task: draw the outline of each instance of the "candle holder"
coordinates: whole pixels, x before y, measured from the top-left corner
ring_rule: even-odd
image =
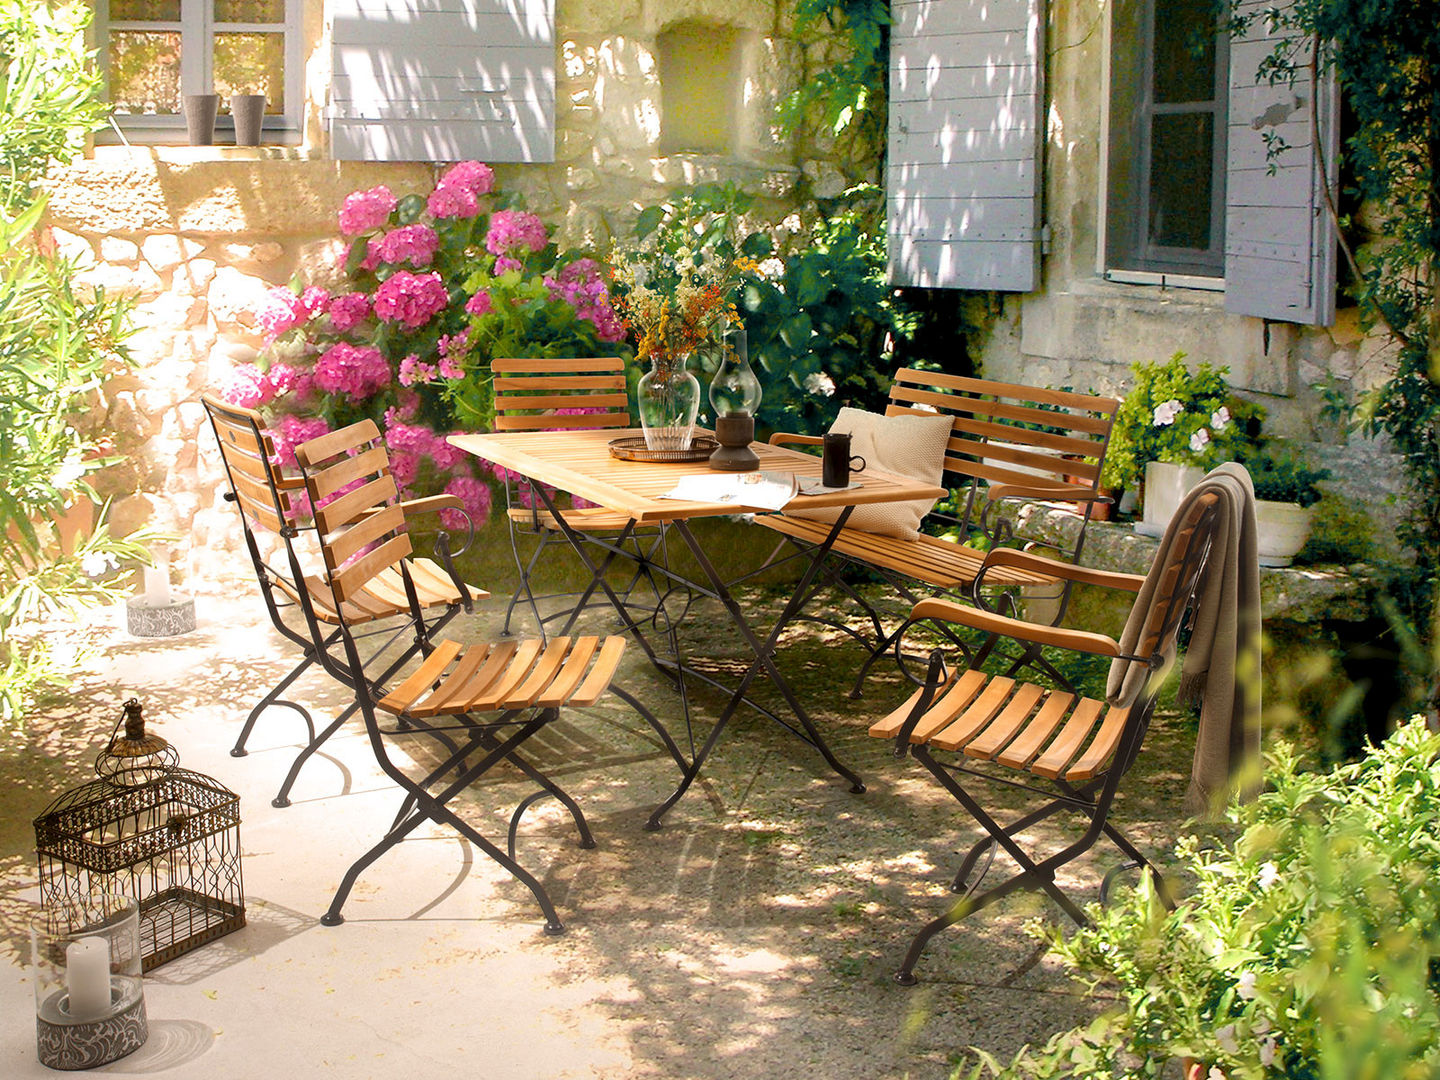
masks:
[[[195,606],[193,597],[173,592],[170,583],[170,570],[168,552],[163,549],[152,554],[153,565],[141,569],[142,593],[126,599],[127,629],[135,637],[161,637],[174,636],[192,631],[196,628]]]
[[[742,326],[726,332],[721,348],[721,359],[710,386],[709,395],[715,418],[715,432],[719,447],[709,458],[710,469],[735,472],[752,471],[759,469],[759,457],[749,448],[754,438],[754,415],[761,401],[761,386],[749,364],[747,335]]]
[[[140,1048],[149,1036],[142,981],[142,961],[137,902],[130,897],[98,892],[71,898],[64,905],[50,906],[30,922],[30,936],[36,1006],[37,1055],[42,1065],[59,1070],[85,1070],[112,1062]]]

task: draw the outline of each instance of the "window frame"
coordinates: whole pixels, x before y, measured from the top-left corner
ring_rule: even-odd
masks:
[[[213,92],[215,36],[221,33],[274,32],[277,25],[283,35],[285,112],[265,115],[262,122],[262,142],[294,145],[300,141],[304,104],[302,28],[305,0],[283,0],[285,10],[283,23],[218,22],[213,18],[214,0],[181,0],[180,20],[161,23],[112,20],[109,15],[110,0],[94,0],[93,42],[107,100],[109,96],[107,52],[111,30],[178,29],[181,35],[180,95]],[[186,142],[186,123],[183,110],[176,114],[112,114],[112,129],[96,132],[97,143],[173,144]],[[226,110],[216,117],[216,135],[234,132],[233,118]]]
[[[1225,279],[1230,40],[1223,27],[1217,27],[1212,78],[1213,95],[1207,107],[1194,102],[1157,104],[1154,100],[1156,48],[1156,0],[1134,0],[1143,6],[1139,47],[1141,51],[1141,83],[1134,97],[1138,128],[1126,144],[1129,154],[1140,162],[1137,189],[1125,209],[1127,240],[1124,253],[1116,253],[1110,236],[1113,219],[1112,124],[1116,106],[1112,58],[1115,45],[1115,8],[1107,4],[1102,70],[1103,102],[1100,179],[1103,186],[1099,203],[1097,271],[1103,279],[1128,284],[1157,285],[1223,291]],[[1155,245],[1150,235],[1149,206],[1154,168],[1152,138],[1153,118],[1163,115],[1192,115],[1206,113],[1212,116],[1210,216],[1211,245],[1206,250]],[[1122,259],[1132,265],[1122,267],[1115,264]]]

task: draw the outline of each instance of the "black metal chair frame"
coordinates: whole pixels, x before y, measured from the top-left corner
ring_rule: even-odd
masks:
[[[926,924],[914,937],[894,978],[904,986],[918,982],[912,971],[930,940],[938,933],[1020,888],[1039,888],[1079,925],[1088,925],[1088,917],[1055,883],[1056,870],[1087,852],[1103,834],[1130,860],[1126,868],[1138,868],[1151,875],[1163,903],[1174,906],[1162,874],[1108,818],[1121,780],[1135,762],[1150,724],[1162,679],[1166,644],[1177,634],[1188,609],[1194,619],[1193,599],[1202,588],[1218,514],[1213,504],[1199,511],[1193,536],[1180,562],[1177,587],[1172,591],[1161,615],[1155,649],[1147,653],[1117,653],[1117,658],[1147,666],[1151,675],[1131,710],[1109,766],[1100,775],[1078,786],[1058,777],[1049,788],[1017,781],[976,767],[937,757],[928,744],[910,743],[917,724],[950,682],[942,648],[931,652],[923,688],[894,741],[894,757],[913,756],[965,809],[987,833],[968,850],[951,884],[951,891],[963,894],[945,913]],[[1002,826],[963,786],[958,777],[966,775],[1044,796],[1050,801]],[[1072,842],[1042,859],[1035,858],[1015,840],[1020,833],[1067,809],[1088,820],[1084,832]],[[980,893],[979,889],[1001,849],[1021,868],[1016,874]],[[981,647],[968,657],[967,670],[983,665],[1001,635],[991,633]],[[1067,690],[1074,690],[1053,666],[1046,664],[1047,673]],[[910,619],[901,628],[904,633],[925,619]],[[988,858],[984,867],[971,879],[981,857]],[[1108,889],[1111,872],[1102,886]]]
[[[313,717],[305,706],[281,695],[315,664],[352,690],[355,683],[350,669],[329,652],[342,640],[341,627],[323,622],[310,603],[303,569],[294,545],[303,531],[314,533],[314,527],[297,525],[289,505],[289,491],[300,489],[302,481],[283,479],[274,467],[264,481],[275,519],[284,523],[279,530],[289,568],[287,576],[264,560],[230,464],[222,451],[221,458],[229,487],[222,497],[236,506],[246,545],[273,629],[303,650],[301,660],[252,707],[230,752],[232,757],[247,757],[249,738],[261,714],[272,705],[297,711],[306,725],[307,741],[290,766],[271,805],[281,809],[291,805],[290,792],[305,764],[360,707],[353,703],[318,731]],[[452,559],[467,550],[473,536],[473,527],[459,550],[451,552],[447,531],[436,532],[436,553],[461,598],[436,616],[430,631],[438,630],[463,610],[473,609],[471,592],[457,573]],[[250,430],[258,453],[268,446],[268,438],[251,413],[208,398],[205,403],[218,446],[224,443],[215,417],[218,412],[229,424]],[[355,636],[364,640],[379,639],[370,661],[389,651],[411,629],[408,618],[397,627],[388,618],[373,620],[372,628]],[[426,645],[417,639],[395,656],[382,678],[389,677]],[[305,626],[304,633],[289,624],[282,614],[289,609],[298,609]],[[466,517],[463,507],[449,506]]]

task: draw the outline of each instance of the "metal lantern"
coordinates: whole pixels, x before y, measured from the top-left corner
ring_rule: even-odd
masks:
[[[96,891],[133,897],[138,903],[144,971],[246,925],[240,861],[238,796],[213,779],[178,767],[178,754],[162,737],[146,734],[141,704],[133,699],[124,704],[122,736],[116,731],[95,762],[98,779],[62,795],[34,822],[43,907],[58,909]]]

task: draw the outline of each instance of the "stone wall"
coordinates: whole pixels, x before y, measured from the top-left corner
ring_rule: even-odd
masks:
[[[398,194],[428,190],[435,177],[431,165],[342,163],[327,160],[322,117],[329,62],[322,0],[306,0],[304,45],[307,98],[300,147],[97,147],[90,157],[52,175],[49,223],[54,245],[78,264],[77,282],[135,298],[134,372],[110,379],[81,423],[111,437],[128,461],[97,478],[100,490],[113,499],[112,526],[122,532],[149,521],[184,538],[178,552],[239,544],[228,506],[217,501],[222,478],[198,397],[204,388],[223,384],[232,365],[252,359],[261,343],[252,312],[264,291],[297,275],[321,283],[338,278],[336,212],[345,194],[383,182]],[[790,138],[774,126],[774,105],[839,48],[832,37],[803,41],[795,36],[789,0],[559,0],[557,15],[557,150],[555,163],[496,166],[499,187],[521,192],[565,246],[600,247],[627,230],[636,212],[685,186],[708,180],[731,181],[758,198],[770,221],[805,208],[810,198],[834,196],[857,179],[875,180],[875,160],[840,160],[820,141]],[[664,101],[657,73],[657,40],[667,29],[680,25],[729,27],[736,43],[738,89],[745,104],[728,154],[660,154]]]

